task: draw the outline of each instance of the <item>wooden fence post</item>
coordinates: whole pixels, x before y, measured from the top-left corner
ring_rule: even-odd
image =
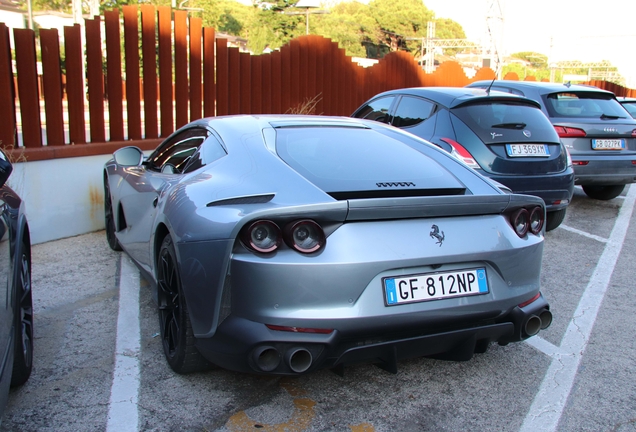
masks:
[[[29,29],[14,29],[14,34],[16,58],[16,64],[18,80],[18,89],[20,104],[20,110],[23,127],[23,142],[26,147],[40,147],[42,143],[40,112],[40,104],[38,88],[38,83],[36,63],[35,40],[35,35],[33,31]]]
[[[40,29],[40,42],[42,58],[43,92],[46,125],[47,141],[47,145],[61,145],[65,144],[63,115],[63,99],[62,78],[60,60],[59,37],[57,29]]]

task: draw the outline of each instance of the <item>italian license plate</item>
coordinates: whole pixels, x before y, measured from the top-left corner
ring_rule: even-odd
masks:
[[[508,156],[513,157],[547,157],[550,155],[547,145],[541,144],[506,144],[506,148]]]
[[[388,277],[383,279],[384,284],[386,305],[391,306],[401,304],[475,295],[485,294],[489,292],[485,268],[478,268],[451,272],[431,273],[398,277]]]
[[[621,150],[625,148],[625,141],[622,139],[592,139],[592,148],[595,150]]]

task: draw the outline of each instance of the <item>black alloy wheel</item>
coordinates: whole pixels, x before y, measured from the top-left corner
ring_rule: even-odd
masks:
[[[116,237],[115,231],[116,233],[115,223],[112,204],[112,200],[108,183],[108,179],[106,177],[104,180],[104,201],[105,223],[106,235],[109,246],[112,250],[116,251],[120,251],[122,250],[121,246]]]
[[[625,187],[625,185],[619,185],[597,186],[591,186],[582,186],[583,190],[588,197],[599,200],[610,200],[615,198],[621,194]]]
[[[19,271],[16,289],[16,317],[14,326],[15,330],[14,336],[15,342],[14,348],[13,371],[11,379],[11,386],[13,387],[22,385],[28,380],[31,374],[33,365],[33,354],[34,350],[33,341],[33,311],[31,281],[31,261],[28,246],[23,242],[19,265]]]
[[[174,371],[180,374],[184,374],[208,369],[211,365],[197,350],[186,303],[181,286],[180,276],[174,246],[171,239],[168,235],[164,240],[159,252],[157,265],[158,305],[158,312],[161,338],[164,352],[167,362]]]

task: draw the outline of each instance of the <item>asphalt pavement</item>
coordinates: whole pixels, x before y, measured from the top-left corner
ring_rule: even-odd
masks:
[[[33,292],[35,319],[35,359],[33,375],[26,385],[12,391],[1,429],[9,431],[250,431],[460,431],[636,431],[636,346],[633,335],[636,329],[636,299],[634,295],[636,268],[636,186],[614,201],[591,201],[578,188],[563,225],[546,235],[541,287],[555,314],[552,326],[527,342],[494,347],[466,362],[448,362],[422,358],[400,362],[396,376],[371,365],[347,366],[344,378],[325,370],[295,378],[264,377],[218,370],[184,376],[173,374],[164,360],[158,335],[157,313],[148,286],[125,255],[109,250],[103,231],[33,246]]]

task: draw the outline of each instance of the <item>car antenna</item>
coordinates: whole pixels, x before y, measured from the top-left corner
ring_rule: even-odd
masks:
[[[501,64],[501,63],[498,51],[496,44],[494,46],[497,64],[496,70],[495,71],[495,75],[489,86],[487,87],[486,92],[489,97],[492,86],[495,84],[494,83],[497,78]],[[493,40],[491,31],[490,26],[491,25],[487,24],[487,29],[491,39],[491,41]]]
[[[490,91],[494,83],[497,78],[497,72],[495,72],[495,75],[493,79],[489,85],[486,90],[487,95],[490,96]]]

